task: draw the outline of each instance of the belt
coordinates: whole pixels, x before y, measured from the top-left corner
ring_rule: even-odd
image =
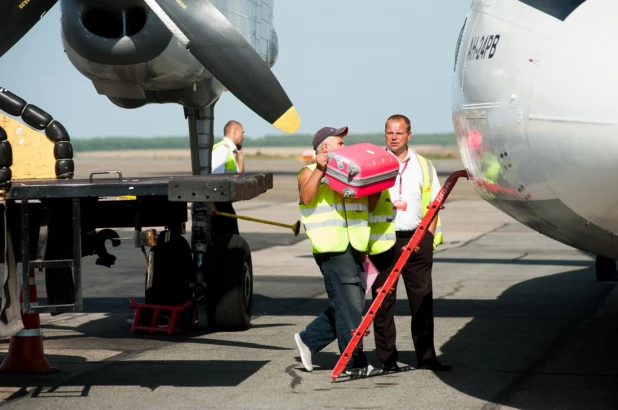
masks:
[[[395,233],[397,238],[411,238],[413,235],[415,231],[416,230],[413,230],[409,231],[396,231]]]

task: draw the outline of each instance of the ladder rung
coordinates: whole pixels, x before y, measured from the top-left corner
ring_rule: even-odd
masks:
[[[33,260],[28,263],[31,268],[56,268],[69,267],[73,267],[73,261],[71,258],[66,260]]]

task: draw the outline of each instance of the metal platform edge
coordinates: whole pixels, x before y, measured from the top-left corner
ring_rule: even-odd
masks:
[[[13,180],[4,199],[10,200],[58,198],[75,198],[133,196],[166,196],[170,202],[231,202],[249,200],[261,195],[273,187],[273,173],[244,173],[242,174],[217,174],[201,176],[135,177],[121,177],[117,179],[73,179],[67,180],[53,179]]]

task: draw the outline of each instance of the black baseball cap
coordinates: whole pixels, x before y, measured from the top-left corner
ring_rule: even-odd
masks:
[[[326,140],[328,137],[335,136],[345,137],[348,133],[348,128],[349,127],[345,126],[337,129],[332,127],[325,127],[321,129],[314,135],[313,140],[313,149],[316,150],[322,142]]]

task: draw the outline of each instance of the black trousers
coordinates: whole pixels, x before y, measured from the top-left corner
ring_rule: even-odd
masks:
[[[218,238],[227,233],[239,234],[238,219],[230,217],[216,215],[212,215],[212,238],[214,243]],[[215,204],[216,210],[222,212],[236,215],[236,214],[231,202],[217,202]]]
[[[434,329],[432,284],[433,246],[433,235],[428,231],[420,244],[418,251],[412,253],[401,272],[407,295],[411,316],[411,332],[418,362],[428,360],[436,357],[434,345]],[[392,294],[386,296],[381,307],[377,312],[374,321],[374,336],[378,358],[382,363],[393,364],[398,360],[398,353],[396,347],[396,330],[394,318],[396,299],[396,291]],[[380,272],[372,287],[372,293],[374,300],[377,295],[377,289],[383,285],[402,252],[402,248],[408,243],[411,237],[411,232],[409,237],[397,237],[395,246],[388,251],[380,254],[370,256],[371,261]]]

